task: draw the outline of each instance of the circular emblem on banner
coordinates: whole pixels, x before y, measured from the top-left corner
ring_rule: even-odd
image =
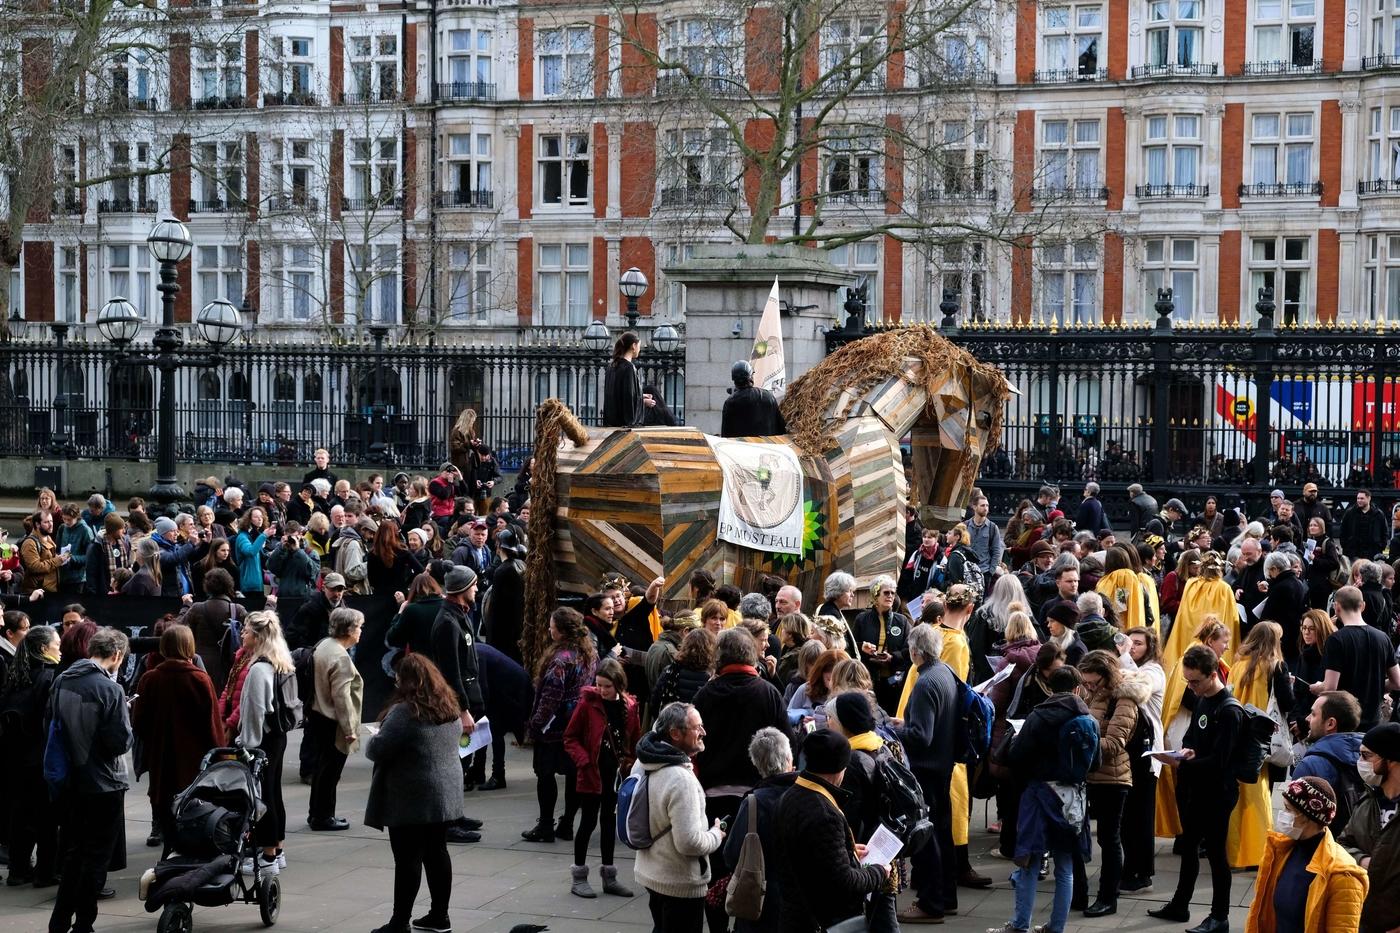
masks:
[[[763,451],[758,444],[727,444],[714,450],[722,468],[724,484],[739,518],[757,528],[772,528],[783,524],[802,504],[802,475],[789,469],[789,465],[779,454]]]
[[[1250,417],[1254,414],[1254,406],[1252,400],[1245,398],[1237,398],[1233,404],[1233,415],[1236,421],[1242,423],[1247,422]]]
[[[1206,714],[1202,713],[1198,718],[1198,728],[1204,729],[1208,727],[1208,718]]]
[[[899,626],[893,626],[889,628],[889,634],[892,636],[899,636],[902,632],[902,628]]]

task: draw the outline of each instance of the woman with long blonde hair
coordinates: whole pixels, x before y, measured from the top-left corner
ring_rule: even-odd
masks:
[[[1232,693],[1239,702],[1271,713],[1270,704],[1276,701],[1279,712],[1286,710],[1291,699],[1291,686],[1282,650],[1283,628],[1273,621],[1261,621],[1252,628],[1239,650],[1233,676]],[[1271,786],[1267,765],[1255,783],[1240,783],[1238,801],[1231,815],[1226,844],[1227,855],[1233,868],[1244,868],[1258,866],[1265,852],[1267,836],[1272,829]]]
[[[294,665],[277,615],[269,610],[249,613],[242,626],[242,646],[247,662],[247,673],[242,682],[239,721],[239,742],[244,749],[261,749],[267,758],[261,777],[261,795],[267,811],[254,827],[254,840],[262,849],[258,864],[258,872],[276,874],[286,864],[283,848],[286,832],[286,811],[282,793],[283,761],[287,744],[287,733],[281,727],[276,711],[283,703],[283,689],[288,684],[295,691]]]

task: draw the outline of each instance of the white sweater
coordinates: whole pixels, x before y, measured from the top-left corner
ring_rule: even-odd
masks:
[[[722,833],[707,825],[704,790],[690,768],[673,765],[651,769],[648,781],[649,816],[654,842],[650,847],[637,852],[633,875],[648,890],[676,898],[698,898],[705,896],[710,878],[708,855],[718,849],[723,840]],[[639,761],[634,768],[644,768]]]
[[[263,742],[266,717],[273,705],[274,669],[270,663],[255,662],[249,666],[241,695],[240,729],[239,744],[246,749],[260,748]]]

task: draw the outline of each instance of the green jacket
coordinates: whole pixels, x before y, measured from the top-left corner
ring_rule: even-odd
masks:
[[[1345,829],[1337,839],[1359,863],[1369,856],[1368,872],[1371,886],[1361,913],[1360,933],[1382,933],[1400,926],[1400,815],[1395,816],[1382,830],[1380,823],[1380,790],[1370,789],[1356,807]]]

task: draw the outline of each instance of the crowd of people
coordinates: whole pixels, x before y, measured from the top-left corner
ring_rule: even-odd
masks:
[[[1153,891],[1158,839],[1171,839],[1181,867],[1171,898],[1148,913],[1200,933],[1226,931],[1237,869],[1257,871],[1249,930],[1393,929],[1400,925],[1400,856],[1388,836],[1400,794],[1400,667],[1396,663],[1400,510],[1389,524],[1364,490],[1337,516],[1309,484],[1295,503],[1276,490],[1265,513],[1251,517],[1209,498],[1198,513],[1130,486],[1129,527],[1114,529],[1093,482],[1068,516],[1050,485],[999,526],[975,490],[965,520],[943,532],[912,521],[900,571],[865,583],[836,571],[813,593],[768,576],[749,591],[697,570],[679,600],[661,577],[641,585],[609,574],[589,596],[553,611],[542,655],[523,652],[528,471],[508,498],[493,495],[499,476],[484,449],[427,477],[338,481],[323,450],[293,498],[289,484],[205,480],[194,513],[150,516],[138,499],[121,515],[98,495],[80,509],[43,492],[4,573],[13,578],[0,640],[0,793],[9,885],[58,886],[50,933],[91,932],[108,873],[125,865],[124,794],[146,773],[153,847],[172,851],[172,804],[212,749],[261,750],[261,815],[242,871],[274,875],[288,868],[284,766],[294,728],[303,728],[295,765],[310,791],[306,824],[315,833],[348,829],[336,792],[348,757],[361,753],[374,764],[364,824],[387,831],[395,867],[392,915],[375,933],[450,930],[451,845],[479,842],[486,827],[466,814],[465,793],[504,789],[507,738],[529,745],[539,814],[524,841],[573,844],[568,889],[579,898],[636,896],[614,862],[619,841],[637,851],[634,873],[659,932],[873,930],[941,922],[959,910],[959,892],[999,880],[973,868],[972,802],[995,799],[992,857],[1004,860],[1015,891],[1014,913],[996,933],[1062,932],[1072,910],[1094,919],[1116,914],[1121,896]],[[391,598],[396,611],[383,635],[394,692],[369,724],[357,652],[367,624],[346,594]],[[138,639],[88,619],[83,594],[168,596],[182,603]],[[34,625],[24,606],[51,596],[69,600],[57,626]],[[1201,857],[1210,865],[1210,910],[1191,916]],[[464,757],[458,750],[483,718],[491,721],[491,746]],[[1054,875],[1048,919],[1034,924],[1037,885]],[[411,917],[424,875],[431,900],[427,915]],[[588,858],[595,834],[600,858],[595,887]]]

